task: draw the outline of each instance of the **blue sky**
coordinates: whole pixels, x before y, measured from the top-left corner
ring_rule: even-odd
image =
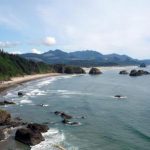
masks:
[[[34,52],[41,53],[49,50],[60,49],[64,50],[68,52],[70,51],[90,49],[98,51],[105,54],[112,53],[126,54],[136,58],[144,59],[150,57],[150,0],[23,0],[25,1],[17,0],[0,0],[0,47],[9,52],[14,53]]]

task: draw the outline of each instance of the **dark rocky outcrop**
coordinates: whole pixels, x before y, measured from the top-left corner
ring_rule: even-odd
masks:
[[[64,112],[56,111],[55,111],[54,114],[56,115],[60,115]]]
[[[113,97],[117,98],[121,98],[123,96],[119,95],[116,95]]]
[[[7,105],[14,104],[16,103],[12,102],[4,100],[5,101],[0,101],[0,105]]]
[[[12,119],[8,124],[7,122],[7,127],[15,127],[27,125],[27,122],[19,121],[18,121],[14,119]]]
[[[137,76],[146,75],[150,74],[148,71],[140,70],[131,70],[130,74],[128,75],[133,76]]]
[[[141,63],[139,67],[144,68],[147,66],[145,65],[147,64],[143,63],[142,64]]]
[[[85,74],[86,73],[85,70],[80,67],[76,66],[65,65],[61,64],[57,64],[53,65],[54,70],[59,73],[73,74]]]
[[[19,126],[19,125],[24,123],[18,120],[14,119],[11,118],[11,114],[8,112],[4,110],[0,110],[0,126],[4,126],[9,127]]]
[[[0,130],[0,141],[5,139],[5,135],[3,130]]]
[[[61,112],[61,117],[65,119],[72,119],[73,117],[72,116],[67,114],[63,112],[62,114]]]
[[[27,128],[28,128],[35,132],[43,132],[41,133],[46,132],[47,132],[49,128],[47,125],[42,124],[32,123],[33,124],[28,124]]]
[[[10,123],[11,119],[11,116],[9,112],[8,114],[8,112],[4,110],[0,110],[0,125],[5,125],[9,123]]]
[[[15,138],[16,140],[28,145],[34,145],[39,144],[42,140],[43,142],[44,138],[41,133],[46,132],[48,131],[49,127],[46,125],[34,123],[26,124],[28,123],[21,121],[23,120],[18,117],[14,118],[11,118],[11,114],[4,110],[0,110],[0,141],[5,139],[5,135],[4,132],[9,132],[11,129],[11,127],[17,127],[21,126],[23,128],[18,128],[15,134]]]
[[[129,73],[125,70],[122,70],[118,73],[122,75],[127,75]]]
[[[102,74],[102,73],[98,68],[94,68],[94,67],[90,69],[89,74],[93,75],[98,74]]]
[[[56,111],[54,112],[57,116],[58,115],[65,119],[72,119],[73,117],[72,116],[65,113],[65,112]]]
[[[42,132],[34,131],[30,130],[32,129],[26,128],[20,128],[22,129],[18,129],[16,132],[15,137],[16,140],[25,144],[30,145],[34,145],[39,144],[42,140],[43,142],[44,138],[41,133]]]
[[[85,70],[80,67],[74,66],[66,66],[64,69],[64,73],[69,74],[85,74]]]

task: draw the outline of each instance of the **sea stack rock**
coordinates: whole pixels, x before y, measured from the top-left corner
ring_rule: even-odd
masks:
[[[35,132],[28,128],[20,128],[22,129],[17,129],[15,136],[15,139],[18,141],[31,146],[38,144],[43,141],[44,141],[44,137],[42,136],[41,132]]]
[[[122,75],[127,75],[129,73],[125,70],[123,70],[118,73]]]
[[[90,69],[89,74],[94,75],[98,74],[102,74],[102,73],[98,68],[94,68],[94,67]]]
[[[128,75],[133,76],[137,76],[146,75],[150,74],[148,71],[140,70],[131,70],[130,74]]]
[[[21,128],[16,131],[15,138],[16,140],[28,145],[31,145],[29,146],[38,144],[43,141],[44,141],[44,138],[41,133],[47,132],[49,128],[47,125],[39,124],[35,123],[31,123],[26,126],[28,127]]]
[[[141,69],[142,68],[146,67],[146,65],[147,64],[143,63],[141,64],[140,65]]]
[[[85,70],[80,67],[76,66],[66,66],[64,69],[63,73],[70,74],[85,74],[86,73]]]
[[[46,125],[34,123],[30,124],[28,124],[27,128],[28,128],[35,132],[42,132],[43,133],[48,131],[49,127]]]

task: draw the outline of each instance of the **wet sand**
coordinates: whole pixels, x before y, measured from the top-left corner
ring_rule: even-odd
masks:
[[[48,77],[61,75],[58,73],[48,73],[46,74],[42,74],[28,75],[23,76],[19,77],[14,77],[10,79],[12,80],[2,82],[1,84],[0,82],[0,92],[4,91],[6,89],[17,85],[25,82],[38,79]]]

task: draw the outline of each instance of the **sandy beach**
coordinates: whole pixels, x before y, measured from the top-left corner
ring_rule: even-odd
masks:
[[[58,73],[48,73],[46,74],[39,74],[31,75],[27,75],[20,77],[14,77],[10,79],[12,80],[2,82],[1,84],[0,82],[0,92],[4,91],[4,90],[13,86],[15,86],[22,83],[29,81],[38,79],[46,77],[55,76],[61,75]]]

